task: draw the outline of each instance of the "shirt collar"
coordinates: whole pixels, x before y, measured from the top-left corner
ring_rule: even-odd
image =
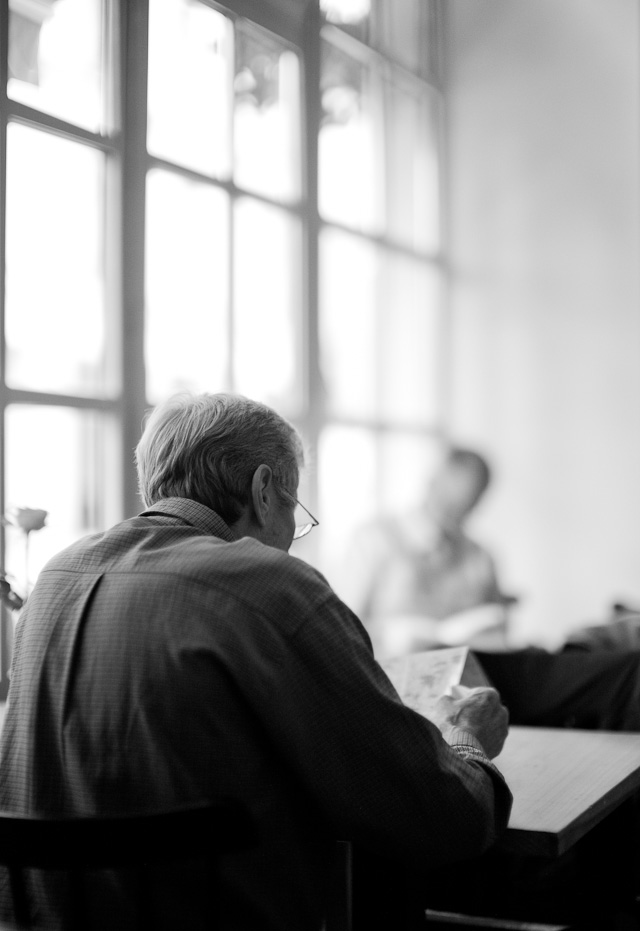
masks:
[[[208,507],[191,499],[178,497],[171,497],[157,502],[138,516],[151,516],[157,514],[179,518],[186,523],[203,532],[220,538],[228,542],[234,542],[236,538],[226,523],[218,514]]]

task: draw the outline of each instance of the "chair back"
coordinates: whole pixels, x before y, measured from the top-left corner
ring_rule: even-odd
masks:
[[[254,844],[256,840],[255,826],[245,808],[237,800],[225,799],[219,802],[153,813],[76,817],[36,815],[22,816],[0,811],[0,864],[6,867],[9,873],[15,919],[19,929],[30,929],[30,908],[23,870],[32,869],[66,871],[69,877],[71,901],[71,931],[85,931],[88,926],[83,874],[96,870],[133,870],[137,877],[135,892],[136,927],[143,929],[155,928],[154,909],[144,871],[150,866],[175,864],[193,860],[208,862],[211,868],[211,885],[215,878],[215,862],[224,854],[236,852]]]

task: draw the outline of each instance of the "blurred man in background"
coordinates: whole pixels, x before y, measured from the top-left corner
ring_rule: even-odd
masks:
[[[350,549],[342,596],[368,627],[378,659],[432,646],[466,643],[478,648],[501,649],[506,646],[507,609],[516,599],[501,592],[493,557],[486,549],[467,535],[466,522],[489,486],[491,475],[489,464],[478,452],[458,447],[449,449],[429,485],[423,502],[407,513],[383,518],[358,530]]]
[[[510,608],[518,599],[502,592],[494,560],[485,547],[468,536],[467,521],[491,484],[491,469],[485,458],[474,450],[451,446],[430,481],[423,502],[404,514],[386,517],[360,528],[350,546],[341,594],[367,626],[378,660],[439,646],[466,644],[473,649],[488,679],[495,685],[510,710],[512,724],[559,726],[634,731],[640,728],[640,615],[620,605],[611,622],[575,632],[558,653],[537,647],[511,648],[508,626]]]

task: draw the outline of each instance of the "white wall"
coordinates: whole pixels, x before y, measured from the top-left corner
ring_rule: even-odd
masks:
[[[604,617],[612,600],[628,599],[640,605],[640,358],[639,217],[640,137],[639,6],[636,0],[446,0],[448,21],[449,175],[453,288],[451,424],[454,435],[487,451],[496,468],[496,482],[476,520],[475,534],[492,543],[502,565],[505,584],[524,595],[517,619],[521,637],[552,645],[569,629]]]

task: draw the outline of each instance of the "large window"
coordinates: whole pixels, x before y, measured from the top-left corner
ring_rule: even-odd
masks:
[[[0,514],[25,506],[49,511],[46,528],[29,535],[7,521],[2,530],[2,569],[22,595],[47,559],[68,542],[138,510],[132,454],[146,408],[178,389],[239,391],[271,404],[301,427],[312,454],[301,497],[322,523],[295,551],[331,573],[351,529],[362,519],[410,500],[423,482],[441,431],[443,276],[440,195],[442,112],[439,84],[439,21],[437,0],[73,0],[0,0],[0,400],[2,459]],[[0,691],[6,684],[6,648]]]

